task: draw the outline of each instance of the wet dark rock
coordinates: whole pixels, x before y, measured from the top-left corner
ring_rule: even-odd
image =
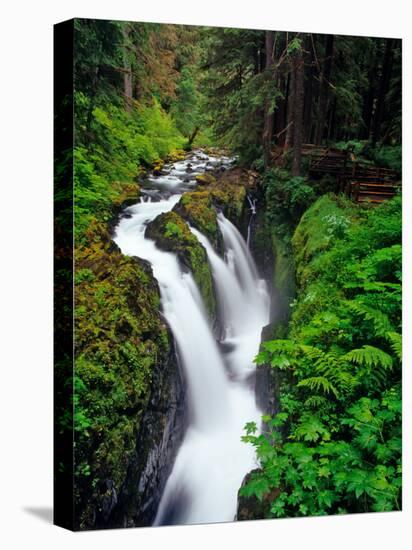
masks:
[[[274,500],[279,496],[280,492],[278,489],[274,489],[264,496],[261,501],[254,496],[246,497],[238,495],[238,500],[237,513],[235,519],[239,521],[250,520],[256,520],[268,517],[268,513]],[[259,472],[259,469],[255,469],[246,475],[242,483],[242,487],[249,481],[254,474]]]
[[[172,349],[165,363],[159,363],[153,372],[152,391],[149,403],[141,423],[141,429],[136,442],[136,450],[130,461],[127,477],[121,489],[116,510],[112,517],[111,526],[148,526],[153,524],[166,482],[169,476],[179,447],[184,435],[187,425],[185,391],[184,378],[174,349]]]
[[[122,403],[125,426],[123,434],[113,443],[112,434],[116,433],[118,424],[110,419],[111,407],[110,395],[105,394],[100,403],[108,419],[104,432],[97,432],[91,427],[87,436],[81,442],[83,456],[90,456],[91,475],[76,478],[76,529],[108,528],[151,524],[154,519],[162,492],[184,433],[186,424],[185,385],[174,347],[172,335],[159,310],[160,291],[149,262],[138,258],[125,256],[111,239],[108,229],[101,225],[89,228],[95,244],[92,248],[77,250],[77,267],[93,274],[91,280],[81,280],[76,286],[79,311],[87,312],[77,316],[77,355],[87,354],[87,364],[77,361],[77,376],[87,377],[90,364],[101,365],[101,348],[108,355],[105,335],[96,336],[96,326],[111,326],[119,346],[125,341],[146,343],[141,352],[142,360],[150,362],[151,373],[144,390],[138,393],[130,383],[128,364],[117,376],[130,390],[125,395]],[[100,306],[94,299],[94,293],[103,285],[110,285],[106,301]],[[121,302],[124,314],[114,322],[109,313]],[[94,376],[94,383],[106,387],[101,369]],[[141,321],[134,325],[129,322],[129,317]],[[99,307],[99,317],[92,314]],[[105,360],[111,365],[111,357]],[[121,215],[128,215],[127,209]]]
[[[100,497],[96,515],[96,527],[104,526],[107,522],[114,508],[117,504],[118,500],[115,485],[113,480],[108,479],[101,482],[99,489],[100,491]]]
[[[172,211],[161,214],[148,224],[145,231],[145,236],[150,239],[154,240],[159,248],[165,251],[175,253],[182,267],[186,271],[191,271],[201,293],[206,307],[210,314],[213,320],[216,315],[216,302],[214,294],[213,280],[208,261],[206,252],[204,248],[193,234],[184,220],[178,213]]]
[[[278,370],[272,369],[269,364],[257,365],[256,371],[255,392],[257,405],[264,415],[273,415],[279,413],[280,391],[280,374]],[[275,325],[271,324],[263,327],[261,340],[262,342],[273,338],[272,334]]]

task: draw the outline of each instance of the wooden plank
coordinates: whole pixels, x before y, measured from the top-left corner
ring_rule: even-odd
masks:
[[[395,196],[395,193],[379,191],[365,191],[359,190],[358,195],[367,195],[390,196]]]
[[[358,199],[357,202],[362,203],[377,203],[381,204],[381,203],[385,202],[386,199],[371,199],[367,198],[366,200],[362,200]]]
[[[379,188],[383,189],[384,188],[396,190],[400,189],[400,186],[391,184],[378,182],[373,183],[359,182],[360,181],[353,182],[353,181],[349,183],[352,185],[358,185],[365,188],[370,188],[368,187],[375,188]]]

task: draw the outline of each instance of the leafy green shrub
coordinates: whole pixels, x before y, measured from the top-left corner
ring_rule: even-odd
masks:
[[[368,151],[368,155],[377,165],[395,170],[397,173],[401,174],[402,170],[402,145],[383,145],[376,148],[372,148]]]
[[[368,142],[367,140],[350,140],[348,141],[343,141],[335,143],[333,146],[342,151],[351,151],[357,157],[361,156],[367,146]]]
[[[265,172],[263,182],[266,198],[268,220],[278,234],[283,235],[289,233],[291,229],[297,222],[303,213],[316,198],[314,190],[308,183],[304,177],[291,177],[287,171],[279,169],[272,169]]]
[[[262,467],[260,471],[253,473],[250,481],[240,490],[243,496],[256,496],[260,501],[272,488],[281,488],[279,495],[270,505],[267,517],[309,516],[355,512],[401,510],[401,468],[399,463],[401,454],[401,398],[399,385],[384,392],[380,399],[361,398],[348,408],[346,415],[340,418],[321,408],[315,413],[302,414],[287,442],[283,442],[278,428],[291,420],[290,411],[280,413],[273,418],[266,418],[270,428],[266,434],[256,435],[256,426],[250,425],[243,440],[255,446]]]
[[[360,141],[352,140],[335,143],[334,146],[339,150],[352,152],[358,160],[373,163],[377,165],[395,170],[397,173],[401,174],[402,168],[402,147],[400,144],[396,145],[379,145],[374,147],[366,140]]]
[[[247,425],[244,441],[255,446],[261,466],[241,489],[241,495],[256,498],[266,505],[265,517],[281,517],[355,512],[399,510],[401,506],[401,255],[401,203],[398,197],[374,209],[356,209],[342,198],[326,196],[320,199],[304,214],[292,240],[295,254],[300,292],[292,307],[292,317],[286,339],[264,342],[256,359],[257,363],[269,365],[277,372],[276,378],[281,381],[279,395],[281,412],[273,417],[263,417],[268,430],[259,435],[253,422]]]
[[[82,131],[82,117],[78,118],[77,136],[74,157],[75,230],[76,239],[80,241],[93,220],[108,221],[112,215],[113,206],[127,192],[131,182],[135,180],[143,166],[149,166],[159,159],[168,155],[171,151],[183,146],[185,140],[176,128],[170,117],[155,99],[151,105],[135,107],[130,114],[121,106],[110,104],[95,106],[92,112],[90,131],[94,139],[85,141]],[[90,100],[79,92],[75,94],[77,110],[86,111],[90,108]]]

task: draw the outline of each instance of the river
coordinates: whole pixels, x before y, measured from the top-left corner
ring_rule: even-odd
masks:
[[[175,254],[159,250],[154,242],[145,237],[145,227],[160,214],[172,210],[184,192],[196,186],[195,176],[209,169],[228,169],[234,160],[223,156],[215,157],[198,150],[192,152],[186,159],[164,167],[160,175],[148,177],[140,202],[126,209],[115,231],[114,240],[124,254],[149,260],[160,289],[162,311],[170,327],[177,346],[179,359],[186,379],[189,410],[189,424],[161,499],[154,525],[210,523],[232,521],[236,515],[237,493],[245,474],[257,465],[253,448],[241,441],[244,425],[252,420],[260,425],[261,413],[256,405],[253,382],[254,368],[253,359],[259,348],[261,328],[269,322],[269,300],[264,280],[260,279],[253,259],[243,238],[237,229],[222,213],[218,213],[218,222],[224,244],[224,256],[220,257],[205,236],[195,229],[190,228],[206,250],[215,285],[221,331],[219,343],[214,333],[199,291],[191,274],[183,271]]]

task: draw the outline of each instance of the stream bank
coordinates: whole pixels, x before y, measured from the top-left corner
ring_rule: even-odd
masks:
[[[149,262],[132,256],[123,256],[108,234],[100,232],[101,236],[90,250],[79,256],[78,278],[84,277],[89,295],[87,299],[79,280],[78,297],[86,312],[94,299],[95,316],[82,317],[82,307],[78,320],[80,360],[78,364],[79,372],[87,383],[86,371],[97,358],[114,362],[113,383],[121,382],[126,391],[127,400],[119,394],[116,417],[108,419],[104,447],[93,434],[86,443],[94,448],[98,468],[91,471],[95,485],[87,489],[90,476],[84,476],[83,494],[87,496],[87,505],[83,508],[81,528],[93,528],[150,525],[153,521],[167,480],[189,423],[186,381],[169,327],[159,310],[160,298],[159,288]],[[200,151],[195,162],[181,159],[169,164],[158,166],[153,174],[140,181],[140,200],[154,205],[164,197],[172,197],[180,193],[167,213],[162,213],[145,226],[146,237],[153,239],[161,250],[175,254],[183,273],[192,273],[202,296],[216,337],[221,338],[224,333],[221,308],[217,305],[216,284],[204,248],[188,229],[187,222],[206,237],[221,256],[225,246],[216,212],[220,212],[238,227],[246,240],[250,226],[250,246],[260,271],[268,281],[276,278],[275,251],[267,246],[268,230],[264,223],[263,198],[259,196],[256,173],[230,166],[230,159],[223,158],[223,164]],[[92,337],[100,325],[102,314],[106,316],[116,334],[123,334],[121,348],[114,346],[105,351],[102,347],[107,334]],[[267,373],[261,374],[259,368],[256,375],[257,404],[260,409],[267,410],[266,396],[269,395]],[[122,209],[118,220],[128,220],[133,214],[132,197],[123,197],[129,206]],[[93,387],[90,383],[87,387],[89,405],[93,405]],[[257,202],[256,213],[251,218],[250,197]],[[104,275],[110,265],[114,289]],[[133,355],[129,341],[135,342],[140,355]],[[276,290],[270,286],[272,305],[276,299]],[[105,300],[110,294],[112,306],[107,311]],[[97,396],[103,386],[93,381]],[[133,379],[136,375],[140,381],[138,387]],[[259,347],[257,343],[250,361]],[[117,461],[123,466],[114,468]],[[134,281],[140,281],[137,290]],[[123,430],[129,435],[124,439]]]

